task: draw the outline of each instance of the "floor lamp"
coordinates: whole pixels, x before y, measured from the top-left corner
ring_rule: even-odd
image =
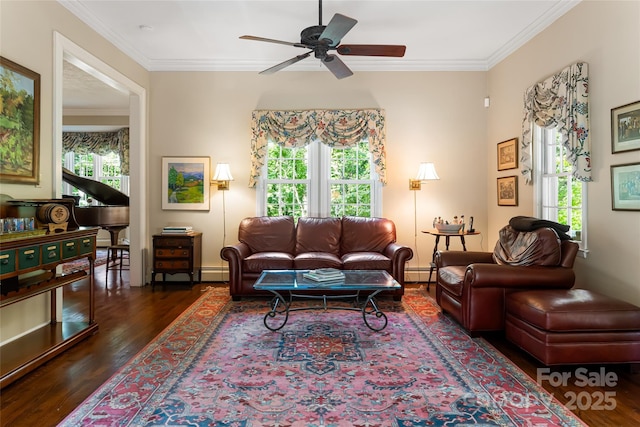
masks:
[[[211,184],[217,185],[218,190],[222,190],[222,201],[223,223],[223,248],[226,244],[226,216],[225,193],[226,190],[229,190],[229,182],[234,179],[231,174],[229,164],[225,163],[218,163],[216,167],[215,173]],[[222,264],[221,266],[221,279],[222,277]]]
[[[418,264],[418,282],[420,282],[420,261],[417,243],[417,197],[416,193],[421,190],[421,185],[423,182],[440,179],[435,169],[434,163],[430,162],[424,162],[419,165],[419,170],[415,179],[410,179],[410,190],[414,192],[414,245],[416,252],[416,256]]]

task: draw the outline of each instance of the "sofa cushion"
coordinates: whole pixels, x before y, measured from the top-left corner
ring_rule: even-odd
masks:
[[[342,217],[342,231],[341,254],[349,254],[355,252],[383,252],[388,245],[396,241],[396,231],[394,223],[390,219],[380,218],[348,217]]]
[[[561,260],[561,243],[555,231],[550,228],[540,228],[534,231],[528,232],[518,231],[508,225],[502,228],[499,233],[499,238],[494,249],[493,258],[497,264],[502,264],[526,266],[534,265],[545,266],[558,266]]]
[[[349,253],[342,256],[342,268],[346,270],[384,270],[391,271],[392,267],[391,259],[377,252],[352,252],[354,253]]]
[[[277,270],[278,269],[292,269],[294,264],[292,255],[287,253],[279,252],[259,252],[249,256],[244,259],[244,272],[260,273],[264,270],[271,269]]]
[[[467,266],[448,266],[444,267],[440,267],[437,272],[438,276],[438,283],[450,293],[458,297],[462,297],[463,284]]]
[[[333,268],[342,269],[342,261],[334,254],[323,252],[306,252],[297,255],[294,259],[294,268],[302,270],[325,268]]]
[[[252,217],[243,219],[240,224],[238,234],[239,241],[247,244],[253,253],[260,252],[281,252],[293,254],[295,247],[295,226],[293,217],[289,216],[278,216],[276,217]]]
[[[323,218],[301,217],[298,221],[296,228],[296,254],[311,252],[317,252],[333,254],[337,256],[339,254],[342,229],[342,222],[340,218]]]

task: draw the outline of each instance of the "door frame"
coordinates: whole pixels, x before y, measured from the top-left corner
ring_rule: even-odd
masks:
[[[147,110],[147,90],[131,80],[110,66],[88,52],[58,32],[54,32],[53,108],[53,187],[56,198],[62,197],[62,136],[63,114],[63,61],[68,61],[94,77],[117,90],[129,95],[130,173],[130,254],[131,260],[130,275],[130,286],[144,286],[147,282],[145,256],[150,246],[150,236],[148,223],[144,219],[148,215],[147,192]]]

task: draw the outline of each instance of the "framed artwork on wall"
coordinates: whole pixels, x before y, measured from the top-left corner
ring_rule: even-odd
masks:
[[[507,177],[497,178],[497,198],[499,206],[518,206],[518,176],[509,176]]]
[[[210,157],[162,157],[162,210],[204,210],[208,211],[210,208],[209,198],[210,180]]]
[[[632,103],[615,108],[611,110],[611,121],[612,151],[613,154],[627,151],[640,150],[640,101]]]
[[[614,210],[640,211],[640,163],[628,163],[630,164],[611,165],[611,186],[612,208]]]
[[[12,183],[39,184],[40,112],[40,75],[18,64],[0,56],[0,89],[2,90],[0,120],[0,133],[2,140],[0,147],[0,181]]]
[[[501,142],[497,144],[497,159],[498,171],[513,169],[518,168],[518,145],[517,147],[518,139],[513,137],[512,139]]]

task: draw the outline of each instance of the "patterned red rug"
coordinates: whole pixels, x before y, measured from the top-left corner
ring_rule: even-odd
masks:
[[[86,258],[82,258],[74,261],[62,264],[62,274],[68,274],[77,271],[89,269],[89,262]],[[96,259],[94,263],[94,268],[105,264],[107,259],[107,249],[97,249],[96,254]]]
[[[389,325],[382,332],[374,332],[363,325],[361,313],[342,311],[305,311],[291,313],[288,323],[279,332],[271,332],[263,326],[263,317],[267,310],[265,300],[230,302],[227,288],[215,288],[208,291],[160,335],[64,420],[61,426],[214,426],[218,427],[349,426],[447,426],[475,424],[503,426],[575,426],[584,424],[527,376],[482,339],[471,339],[452,321],[441,314],[434,301],[418,289],[409,289],[402,302],[380,301],[388,317]]]

